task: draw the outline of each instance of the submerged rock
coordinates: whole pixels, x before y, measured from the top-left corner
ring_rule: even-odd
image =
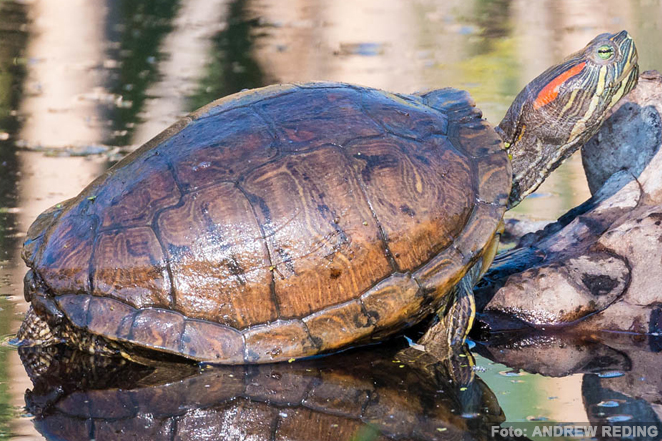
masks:
[[[638,87],[617,105],[599,132],[581,151],[588,182],[593,195],[590,199],[541,230],[521,236],[515,248],[498,256],[493,266],[476,290],[478,307],[484,309],[481,318],[484,325],[493,330],[527,327],[571,327],[577,330],[627,331],[642,334],[662,333],[662,198],[662,117],[662,75],[655,71],[642,73]]]

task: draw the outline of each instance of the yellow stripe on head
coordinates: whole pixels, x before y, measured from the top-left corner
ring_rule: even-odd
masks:
[[[568,101],[561,111],[560,117],[561,117],[565,116],[566,112],[572,107],[577,96],[579,91],[578,89],[574,90],[573,90]]]
[[[600,68],[598,82],[595,94],[601,97],[603,93],[604,93],[606,81],[606,75],[608,68],[609,67],[605,65]]]
[[[592,98],[587,111],[584,115],[573,127],[569,138],[566,144],[569,144],[585,131],[586,127],[586,123],[594,113],[601,99],[600,95],[594,95]]]
[[[610,108],[614,106],[621,98],[624,94],[626,90],[628,83],[629,78],[625,78],[621,83],[617,91],[612,98],[608,106],[608,108]]]

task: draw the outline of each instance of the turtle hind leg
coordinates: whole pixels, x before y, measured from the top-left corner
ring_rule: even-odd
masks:
[[[57,346],[62,340],[55,334],[49,325],[44,319],[37,315],[31,305],[12,343],[18,346],[18,353],[22,363],[27,373],[33,384],[49,370],[58,351]]]
[[[133,357],[126,353],[121,346],[100,336],[86,332],[74,327],[66,322],[53,326],[49,325],[47,321],[36,313],[31,305],[13,343],[20,347],[34,347],[45,348],[61,344],[65,344],[82,352],[113,357],[121,356],[137,363],[144,364],[147,359],[137,356]]]
[[[17,333],[15,342],[19,346],[55,346],[63,341],[53,330],[46,320],[40,317],[34,310],[31,305]]]

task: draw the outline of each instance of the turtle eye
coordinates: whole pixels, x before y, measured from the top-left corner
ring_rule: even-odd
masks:
[[[599,57],[604,60],[608,60],[612,58],[614,54],[614,48],[608,45],[603,45],[598,48],[597,52]]]

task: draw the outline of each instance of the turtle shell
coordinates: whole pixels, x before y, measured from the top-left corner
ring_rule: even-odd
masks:
[[[232,364],[276,361],[313,355],[381,338],[416,323],[447,301],[450,289],[481,256],[502,219],[511,184],[511,167],[498,135],[483,119],[466,92],[447,88],[416,96],[393,95],[379,90],[334,83],[273,86],[232,95],[208,105],[172,126],[102,175],[75,198],[54,207],[40,216],[29,230],[22,255],[35,274],[27,298],[43,305],[35,310],[63,318],[76,329],[124,344],[180,355],[197,360]]]

